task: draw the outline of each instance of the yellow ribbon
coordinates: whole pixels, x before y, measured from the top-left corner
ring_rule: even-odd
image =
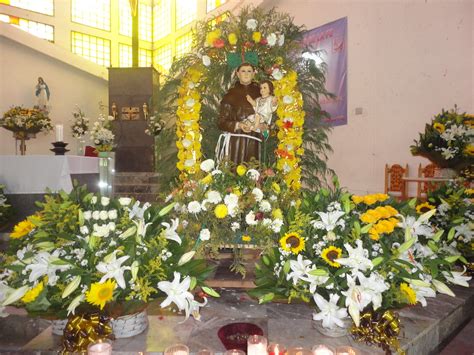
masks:
[[[389,354],[392,347],[398,354],[404,355],[405,351],[401,349],[398,339],[398,335],[400,334],[400,323],[399,316],[391,311],[386,311],[382,313],[378,312],[367,312],[362,314],[360,320],[360,325],[352,327],[351,332],[354,338],[359,341],[379,346]]]
[[[105,338],[113,339],[112,329],[109,324],[109,318],[96,313],[92,314],[88,314],[72,316],[69,319],[64,331],[62,344],[63,348],[62,353],[71,352],[81,352],[86,351],[89,344],[97,342],[102,339],[107,339]]]

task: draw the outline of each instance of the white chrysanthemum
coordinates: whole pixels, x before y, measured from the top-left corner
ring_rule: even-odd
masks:
[[[208,192],[207,196],[207,200],[211,203],[216,204],[221,202],[222,201],[222,197],[220,193],[217,191],[212,190]]]
[[[254,188],[252,191],[253,196],[254,194],[255,199],[257,202],[262,201],[263,197],[263,193],[261,189],[257,188]]]
[[[233,207],[238,205],[238,202],[239,198],[236,194],[230,193],[231,194],[227,194],[224,199],[224,203],[226,204],[228,208]]]
[[[100,217],[100,213],[99,211],[95,211],[92,213],[92,217],[94,220],[98,220]]]
[[[117,212],[118,211],[114,209],[109,211],[108,212],[108,218],[112,220],[117,219],[118,215]]]
[[[92,216],[92,212],[90,211],[85,211],[83,214],[84,219],[86,220],[90,220]]]
[[[120,199],[119,197],[119,202],[121,206],[127,206],[131,203],[132,199],[127,197],[121,197]]]
[[[187,99],[185,103],[187,107],[191,107],[190,108],[194,106],[195,102],[196,101],[192,98],[188,98],[190,99]]]
[[[272,47],[276,44],[277,40],[277,37],[275,33],[272,33],[268,35],[266,39],[267,39],[268,46]]]
[[[205,228],[207,229],[202,229],[199,235],[199,239],[203,240],[201,241],[206,241],[210,239],[210,234],[211,236],[209,229]]]
[[[191,213],[197,214],[197,213],[201,212],[201,206],[200,202],[196,201],[191,201],[187,206],[188,211]]]
[[[289,95],[285,95],[283,98],[283,102],[286,104],[290,104],[293,103],[294,99],[293,97]]]
[[[240,224],[237,222],[233,222],[231,225],[232,232],[233,230],[234,232],[238,230],[239,228],[240,230]]]
[[[253,169],[249,169],[246,174],[248,176],[252,179],[256,181],[259,179],[260,175],[260,174],[257,170]]]
[[[251,211],[246,215],[245,219],[247,224],[250,225],[256,225],[257,223],[256,219],[255,218],[255,213],[252,211]]]
[[[279,219],[275,219],[272,224],[271,226],[271,230],[272,228],[273,232],[278,233],[280,232],[281,228],[283,225],[283,220]]]
[[[248,21],[247,19],[246,25],[247,29],[252,30],[252,31],[256,29],[258,24],[258,21],[254,19],[249,19]]]
[[[102,196],[104,197],[101,197],[101,203],[103,207],[104,205],[104,207],[109,205],[110,201],[110,198],[106,197]]]
[[[100,210],[99,217],[100,219],[104,221],[108,219],[108,211],[102,210],[101,212]]]
[[[215,165],[215,163],[213,159],[208,159],[204,161],[200,164],[201,171],[202,170],[205,172],[210,172],[214,169]]]
[[[266,200],[262,200],[259,207],[262,212],[270,212],[271,210],[271,204]]]
[[[276,68],[274,69],[273,70],[271,76],[276,80],[281,80],[283,78],[283,74],[281,70],[277,68]]]

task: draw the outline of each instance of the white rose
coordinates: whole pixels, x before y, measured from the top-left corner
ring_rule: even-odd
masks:
[[[216,204],[222,201],[222,199],[221,195],[218,191],[214,191],[212,190],[208,192],[207,196],[207,200],[211,203]]]
[[[248,21],[247,19],[246,25],[247,29],[251,30],[255,30],[257,28],[258,22],[257,20],[253,19],[249,19]]]
[[[283,221],[280,219],[275,219],[272,224],[271,227],[271,228],[275,233],[279,233],[283,224]]]
[[[102,211],[100,211],[99,217],[101,220],[105,220],[104,221],[108,219],[108,212],[104,210]]]
[[[118,216],[117,211],[118,210],[113,209],[115,210],[112,210],[108,211],[108,218],[112,220],[117,219]]]
[[[131,203],[132,199],[127,197],[121,197],[120,199],[119,197],[119,202],[121,206],[127,206]]]
[[[81,226],[80,228],[80,232],[83,234],[88,234],[89,232],[89,230],[87,226]]]
[[[212,159],[208,159],[204,161],[200,164],[201,171],[202,170],[205,172],[210,172],[214,169],[215,165],[214,160]]]
[[[263,198],[263,194],[262,190],[258,188],[254,188],[252,191],[253,196],[254,194],[255,199],[257,202],[262,200]]]
[[[224,202],[227,206],[229,208],[232,206],[237,206],[238,202],[238,196],[235,194],[231,193],[227,195],[226,195],[224,199]]]
[[[205,55],[202,57],[202,61],[205,66],[210,66],[211,62],[211,60],[209,56]]]
[[[95,196],[94,195],[91,199],[91,203],[94,204],[98,203],[97,202],[97,197]]]
[[[260,175],[260,174],[257,170],[253,169],[249,169],[246,174],[248,176],[252,179],[256,181],[259,179]]]
[[[199,237],[202,241],[206,241],[210,239],[210,233],[209,229],[206,228],[206,229],[201,230],[200,235],[199,233]]]
[[[260,210],[263,212],[270,212],[271,210],[271,204],[266,200],[262,200],[260,203]]]
[[[245,219],[247,224],[250,225],[256,225],[257,223],[257,221],[255,219],[255,215],[253,211],[251,211],[246,215]]]
[[[92,217],[94,220],[98,220],[100,217],[99,218],[100,214],[99,211],[95,211],[92,213]]]
[[[267,36],[267,42],[270,47],[274,46],[275,45],[277,41],[277,37],[275,33],[271,33],[271,34]]]
[[[85,211],[83,214],[84,219],[86,220],[90,220],[91,216],[92,216],[92,212],[90,211]]]
[[[107,225],[110,231],[115,231],[116,227],[116,224],[113,222],[109,222],[108,225]]]
[[[101,197],[101,203],[103,207],[104,205],[104,207],[108,205],[109,205],[110,201],[110,198],[106,197]]]

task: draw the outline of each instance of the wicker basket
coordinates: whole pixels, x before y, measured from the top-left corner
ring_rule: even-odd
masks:
[[[115,338],[125,338],[134,336],[139,334],[143,332],[148,326],[148,319],[146,310],[141,311],[141,312],[129,315],[122,316],[111,320],[111,325]],[[52,332],[53,334],[62,336],[65,327],[68,321],[67,319],[63,319],[59,320],[52,320]]]

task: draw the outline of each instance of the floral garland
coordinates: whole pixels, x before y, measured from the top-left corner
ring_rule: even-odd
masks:
[[[201,66],[193,66],[187,69],[178,91],[179,96],[178,101],[176,131],[177,139],[176,143],[178,150],[178,160],[177,167],[180,171],[180,178],[183,182],[189,174],[193,174],[199,171],[201,156],[202,158],[201,145],[201,137],[199,122],[200,118],[201,102],[200,103],[201,95],[199,89],[199,83],[203,74]]]
[[[297,191],[301,186],[301,168],[299,163],[304,152],[302,145],[303,127],[305,114],[303,108],[303,101],[302,96],[297,86],[297,73],[291,70],[279,80],[274,81],[275,90],[274,91],[279,103],[277,114],[279,118],[276,123],[279,130],[277,136],[279,141],[276,153],[278,157],[277,162],[277,169],[283,172],[285,181],[290,188]],[[275,79],[279,79],[280,72],[277,68],[272,74]]]

